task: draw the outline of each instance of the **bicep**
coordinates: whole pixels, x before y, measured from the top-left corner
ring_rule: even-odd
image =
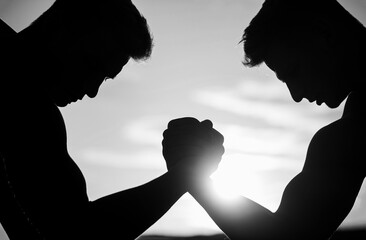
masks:
[[[275,214],[285,221],[293,231],[305,235],[310,234],[309,229],[319,237],[319,234],[328,237],[333,233],[346,217],[352,208],[362,184],[363,180],[363,174],[352,164],[352,160],[343,142],[344,139],[338,139],[327,132],[322,131],[314,137],[309,147],[304,168],[288,185],[284,192],[279,209]]]
[[[310,228],[313,233],[323,234],[328,237],[336,230],[348,214],[352,207],[359,191],[362,181],[349,181],[344,182],[338,181],[334,181],[334,179],[323,176],[309,176],[308,174],[300,173],[287,186],[282,198],[280,206],[275,215],[286,221],[286,226],[295,232],[303,235],[312,234],[307,232]]]

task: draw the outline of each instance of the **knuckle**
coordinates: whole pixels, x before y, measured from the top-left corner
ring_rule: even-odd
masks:
[[[168,124],[168,128],[180,127],[186,125],[196,125],[200,122],[195,118],[191,117],[184,117],[182,118],[174,119],[169,122]]]
[[[211,121],[207,119],[203,121],[199,124],[202,126],[206,128],[212,128],[213,126],[213,125],[212,121]]]

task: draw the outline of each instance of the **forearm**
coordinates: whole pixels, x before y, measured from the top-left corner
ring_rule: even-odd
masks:
[[[186,191],[186,187],[181,183],[180,179],[182,173],[177,170],[175,171],[171,171],[143,185],[127,190],[116,193],[102,198],[95,201],[90,204],[91,208],[90,209],[96,220],[101,222],[104,229],[101,231],[106,231],[115,239],[118,234],[121,239],[134,239],[140,235],[164,215],[170,208]]]
[[[281,235],[280,239],[286,239],[286,233],[281,231],[283,228],[278,219],[276,221],[276,215],[257,203],[247,198],[239,196],[234,200],[227,201],[220,198],[213,188],[211,180],[207,179],[206,181],[202,181],[190,184],[189,188],[189,192],[200,204],[207,212],[222,231],[232,240],[239,239],[241,240],[246,239],[277,239],[275,236]]]

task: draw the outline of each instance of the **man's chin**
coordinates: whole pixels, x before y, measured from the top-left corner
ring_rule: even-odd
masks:
[[[332,101],[327,101],[329,102],[325,102],[325,103],[329,108],[334,109],[339,107],[339,105],[343,102],[336,101],[330,102]]]
[[[326,103],[325,103],[329,108],[334,109],[338,107],[340,105],[334,105]]]
[[[60,107],[64,107],[72,103],[73,102],[68,99],[54,99],[54,102],[56,106]]]
[[[55,102],[56,106],[59,107],[65,107],[69,104],[71,103],[65,103]]]

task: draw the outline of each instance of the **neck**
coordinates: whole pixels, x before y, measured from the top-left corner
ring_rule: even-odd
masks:
[[[41,32],[31,26],[27,28],[26,28],[17,34],[18,42],[19,46],[22,50],[24,52],[30,52],[30,51],[34,52],[38,52],[41,45],[42,46],[43,45],[42,40],[43,38]]]

